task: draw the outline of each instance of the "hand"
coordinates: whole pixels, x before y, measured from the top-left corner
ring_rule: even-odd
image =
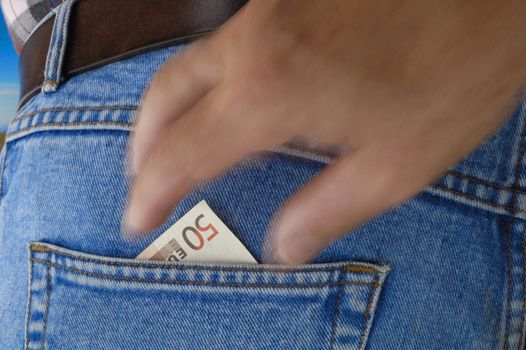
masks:
[[[501,123],[526,77],[526,27],[523,23],[526,13],[526,3],[518,0],[473,2],[451,1],[390,0],[376,1],[342,0],[253,0],[212,36],[192,46],[166,63],[155,76],[143,101],[131,146],[136,180],[128,203],[127,224],[132,230],[143,232],[162,223],[178,201],[200,181],[214,177],[244,156],[279,145],[295,137],[325,144],[346,144],[352,148],[310,182],[287,203],[278,221],[274,242],[278,262],[297,264],[309,260],[332,241],[367,220],[416,194],[477,145]]]

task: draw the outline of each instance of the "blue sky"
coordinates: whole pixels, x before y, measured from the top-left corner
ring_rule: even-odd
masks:
[[[0,12],[0,130],[5,130],[5,127],[15,111],[18,98],[18,57],[11,42],[2,13]]]

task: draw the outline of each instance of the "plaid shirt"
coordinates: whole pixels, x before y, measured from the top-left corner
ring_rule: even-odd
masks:
[[[63,1],[61,0],[0,0],[1,5],[8,28],[15,47],[18,52],[20,52],[24,44],[34,29],[42,20],[47,15],[57,6]]]

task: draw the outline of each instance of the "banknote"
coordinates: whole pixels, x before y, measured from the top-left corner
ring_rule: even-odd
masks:
[[[160,236],[140,254],[135,258],[139,260],[155,260],[195,262],[230,263],[258,263],[255,259],[229,228],[221,221],[204,200],[195,206]]]

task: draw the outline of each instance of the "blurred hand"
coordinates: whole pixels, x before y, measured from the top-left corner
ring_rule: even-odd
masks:
[[[143,232],[162,224],[177,202],[197,184],[218,174],[246,155],[271,148],[297,137],[324,144],[342,144],[352,149],[328,167],[288,201],[279,218],[273,242],[277,261],[292,264],[302,263],[312,258],[324,247],[349,230],[417,193],[482,141],[502,121],[526,77],[526,3],[520,0],[494,1],[394,0],[372,1],[346,0],[253,0],[212,36],[195,44],[166,63],[155,76],[143,101],[131,146],[136,179],[128,202],[127,225],[132,231]]]

